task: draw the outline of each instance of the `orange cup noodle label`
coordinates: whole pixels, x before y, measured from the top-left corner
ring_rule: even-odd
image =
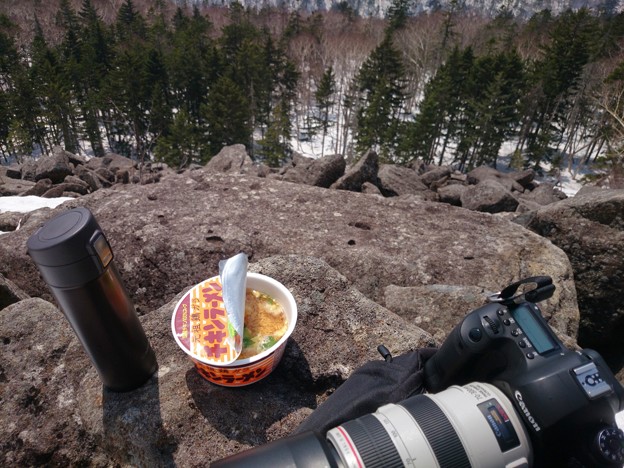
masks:
[[[285,349],[285,344],[282,344],[276,351],[257,362],[239,366],[240,367],[214,367],[196,360],[193,360],[200,375],[207,380],[215,384],[228,387],[237,387],[249,385],[258,381],[269,375],[275,368],[280,361]]]
[[[180,344],[194,358],[204,362],[224,365],[236,360],[242,348],[242,341],[240,336],[230,324],[223,301],[221,284],[218,277],[213,277],[200,283],[187,292],[178,304],[174,313],[174,332]]]

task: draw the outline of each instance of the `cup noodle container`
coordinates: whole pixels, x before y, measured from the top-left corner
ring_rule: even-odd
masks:
[[[172,332],[178,345],[192,360],[201,376],[211,382],[222,386],[233,387],[249,385],[262,379],[271,373],[281,360],[288,339],[294,330],[297,319],[297,308],[294,298],[288,289],[280,283],[270,277],[255,273],[247,273],[246,287],[269,295],[283,307],[289,327],[284,335],[275,345],[259,354],[243,359],[238,359],[228,364],[217,365],[214,361],[222,356],[225,361],[231,360],[232,349],[220,347],[215,342],[215,334],[228,328],[225,319],[225,309],[222,301],[221,284],[218,276],[210,278],[195,286],[185,294],[175,307],[171,322]],[[211,360],[206,359],[206,345],[212,356]],[[220,317],[220,321],[214,320]]]

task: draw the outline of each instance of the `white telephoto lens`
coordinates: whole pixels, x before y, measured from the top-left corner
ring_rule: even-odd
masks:
[[[416,395],[398,404],[390,404],[380,407],[376,412],[345,423],[329,431],[326,437],[338,453],[344,466],[350,468],[395,468],[407,467],[430,468],[522,468],[531,466],[532,459],[530,442],[525,429],[508,398],[493,385],[481,383],[472,383],[461,387],[453,386],[437,394]]]

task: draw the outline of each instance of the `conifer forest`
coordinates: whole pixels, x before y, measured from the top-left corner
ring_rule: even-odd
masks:
[[[455,8],[408,16],[408,0],[395,0],[384,18],[359,17],[346,3],[331,11],[314,13],[290,12],[273,8],[249,9],[237,3],[219,7],[196,4],[180,6],[168,1],[123,0],[114,9],[94,0],[47,2],[48,13],[35,9],[24,15],[0,13],[0,158],[6,161],[32,154],[47,154],[58,144],[70,152],[100,156],[109,150],[142,161],[162,161],[177,169],[205,162],[227,145],[242,143],[254,159],[277,167],[293,153],[292,142],[314,138],[322,149],[316,156],[337,152],[353,159],[372,147],[384,161],[405,165],[416,159],[435,164],[452,163],[464,171],[483,164],[495,165],[504,143],[512,168],[538,167],[545,162],[559,164],[565,159],[620,169],[624,163],[624,15],[578,8],[554,15],[546,9],[523,21],[502,10],[492,19]]]

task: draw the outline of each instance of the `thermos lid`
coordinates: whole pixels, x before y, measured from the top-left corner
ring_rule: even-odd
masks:
[[[28,253],[39,267],[47,282],[54,286],[65,287],[87,280],[93,279],[100,275],[110,262],[113,256],[112,251],[96,219],[88,209],[83,207],[79,207],[60,214],[48,221],[28,239],[27,244]]]

